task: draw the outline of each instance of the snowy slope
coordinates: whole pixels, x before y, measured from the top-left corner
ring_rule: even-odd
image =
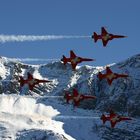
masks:
[[[33,138],[33,136],[35,136],[37,140],[40,140],[44,138],[42,137],[46,137],[46,139],[50,137],[50,140],[55,140],[57,139],[62,140],[87,139],[91,139],[96,136],[97,137],[95,133],[92,132],[93,123],[91,123],[91,120],[83,119],[79,120],[79,123],[76,123],[78,118],[75,117],[77,116],[87,116],[87,112],[89,115],[93,114],[93,111],[89,111],[85,112],[84,110],[79,110],[78,108],[75,112],[72,108],[72,107],[61,105],[57,100],[57,102],[53,99],[46,100],[40,101],[43,99],[23,96],[9,95],[1,95],[0,98],[0,120],[1,130],[0,137],[2,138],[19,139],[25,139]],[[75,116],[74,118],[70,117],[73,115]],[[86,121],[87,125],[85,125],[84,121]],[[44,105],[43,101],[45,101],[45,105]],[[85,133],[81,133],[82,130]],[[38,103],[41,101],[43,103]],[[61,111],[61,115],[60,113],[59,111]]]
[[[1,97],[0,95],[0,107],[1,105],[0,113],[0,121],[5,127],[8,132],[8,136],[6,137],[11,137],[12,139],[16,139],[16,135],[18,131],[29,130],[31,129],[36,130],[44,131],[45,130],[52,130],[54,134],[54,135],[58,133],[58,134],[65,135],[68,139],[72,139],[71,137],[65,134],[62,128],[63,123],[52,120],[52,116],[53,117],[60,113],[59,112],[51,107],[52,106],[46,106],[42,104],[37,104],[35,99],[34,98],[18,96],[9,95],[11,96],[6,95],[2,95]],[[6,138],[5,133],[2,133],[0,134],[5,136]]]
[[[78,67],[76,71],[72,71],[71,67],[69,64],[65,67],[61,62],[55,62],[44,65],[28,65],[18,62],[12,61],[7,58],[3,57],[0,58],[0,93],[5,95],[0,95],[0,137],[2,140],[15,139],[23,140],[29,139],[29,140],[33,138],[39,140],[47,139],[48,140],[66,140],[66,139],[70,140],[74,139],[79,140],[94,140],[98,139],[107,140],[111,139],[122,140],[140,139],[140,123],[139,119],[140,115],[140,67],[140,55],[137,55],[117,64],[110,65],[112,70],[117,73],[126,73],[130,76],[126,79],[118,79],[114,81],[111,86],[108,85],[106,80],[99,81],[97,77],[98,72],[101,71],[104,73],[105,66],[101,67],[96,67],[86,66]],[[97,96],[97,100],[90,100],[82,102],[79,108],[73,109],[72,105],[67,105],[62,98],[57,96],[63,96],[65,90],[72,90],[73,87],[77,88],[80,93],[95,95]],[[20,94],[20,90],[18,80],[19,75],[23,75],[26,77],[27,72],[32,73],[35,78],[52,80],[52,83],[41,84],[35,88],[32,92],[25,90],[23,96],[17,95]],[[108,123],[104,126],[100,120],[100,117],[102,113],[109,110],[111,108],[117,112],[117,113],[127,115],[133,117],[132,122],[127,122],[119,123],[114,130],[110,129],[110,124]],[[52,96],[49,98],[46,96]]]

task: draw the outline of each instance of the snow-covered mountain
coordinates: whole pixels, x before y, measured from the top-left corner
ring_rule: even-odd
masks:
[[[97,75],[99,71],[105,72],[105,66],[101,67],[83,66],[79,67],[74,72],[69,64],[65,66],[60,62],[54,62],[44,65],[29,65],[14,61],[4,57],[0,57],[0,128],[0,138],[3,140],[13,139],[22,140],[29,140],[33,139],[40,140],[70,140],[74,139],[79,140],[98,140],[96,139],[108,140],[112,139],[117,140],[131,140],[140,139],[140,123],[139,119],[140,115],[140,67],[140,55],[136,55],[124,61],[117,64],[110,65],[110,68],[117,73],[126,73],[130,76],[126,79],[120,79],[114,80],[111,86],[109,86],[106,80],[99,81]],[[73,110],[72,105],[67,105],[61,97],[64,95],[64,90],[72,90],[72,88],[77,88],[80,93],[95,95],[98,96],[96,100],[83,101],[78,109]],[[20,96],[20,90],[18,80],[20,75],[27,77],[26,76],[27,72],[32,73],[35,78],[52,80],[54,82],[39,85],[31,92],[26,91],[24,96]],[[100,120],[100,114],[110,109],[112,109],[118,113],[133,117],[133,121],[119,123],[113,131],[108,124],[104,126]],[[82,118],[79,116],[85,116]]]

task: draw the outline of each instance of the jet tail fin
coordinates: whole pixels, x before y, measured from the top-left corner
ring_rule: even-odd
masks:
[[[104,125],[107,120],[106,116],[103,114],[102,115],[100,119],[104,122],[103,123]]]
[[[67,103],[69,103],[69,102],[72,98],[67,91],[64,96],[64,98],[65,98]]]
[[[63,54],[63,58],[60,60],[63,61],[64,65],[67,63],[67,59]]]
[[[24,83],[24,80],[22,76],[20,76],[20,81],[19,79],[20,87],[23,87]]]
[[[93,39],[94,37],[94,42],[97,42],[98,38],[98,36],[94,31]]]

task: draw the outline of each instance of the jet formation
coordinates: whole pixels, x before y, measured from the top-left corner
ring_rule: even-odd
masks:
[[[101,30],[101,35],[99,35],[95,32],[93,33],[92,38],[92,40],[93,38],[95,43],[96,43],[98,39],[101,39],[104,47],[107,45],[108,41],[113,40],[115,38],[124,38],[127,36],[120,35],[116,35],[108,33],[104,27],[102,27]]]
[[[77,56],[71,49],[70,54],[70,58],[66,58],[63,54],[63,58],[61,60],[65,66],[68,62],[71,63],[72,69],[75,70],[77,65],[78,64],[84,61],[96,61],[94,59],[84,58]]]
[[[96,99],[96,96],[89,95],[85,95],[80,93],[74,88],[72,91],[72,93],[68,91],[65,92],[64,98],[65,98],[67,103],[69,103],[71,101],[73,103],[74,107],[78,107],[83,100],[92,99]],[[124,38],[127,36],[119,35],[115,35],[107,32],[105,28],[103,26],[101,29],[101,34],[99,35],[95,32],[93,33],[92,38],[93,40],[94,38],[94,42],[97,42],[98,39],[101,39],[104,47],[108,44],[108,41],[112,40],[115,38]],[[68,63],[70,63],[73,70],[75,70],[77,65],[80,63],[82,63],[84,61],[95,61],[95,59],[85,58],[77,56],[74,52],[74,51],[71,50],[70,53],[70,57],[68,58],[63,55],[62,59],[61,60],[65,66]],[[112,129],[113,128],[114,128],[117,123],[122,121],[131,120],[131,118],[123,116],[121,116],[117,114],[112,111],[110,111],[110,114],[106,115],[102,114],[101,118],[100,118],[103,122],[104,125],[107,122],[105,121],[110,121]],[[41,83],[46,83],[51,82],[53,81],[46,80],[42,80],[34,78],[33,75],[28,72],[27,75],[27,79],[24,79],[21,75],[19,81],[21,89],[26,83],[28,85],[29,89],[29,90],[33,90],[33,88],[37,85]],[[129,76],[126,74],[120,74],[112,72],[112,70],[108,67],[106,67],[106,73],[104,74],[103,75],[100,71],[97,76],[98,77],[100,81],[104,79],[107,79],[108,85],[109,83],[110,87],[113,81],[114,80],[120,78],[126,78]]]
[[[104,115],[103,113],[100,119],[103,121],[103,125],[104,123],[105,125],[106,121],[110,121],[112,129],[113,128],[114,128],[117,123],[122,121],[131,120],[133,120],[131,118],[123,116],[117,115],[119,114],[113,113],[115,112],[111,110],[109,115]]]

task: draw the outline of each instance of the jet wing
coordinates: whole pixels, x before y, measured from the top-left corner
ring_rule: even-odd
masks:
[[[102,39],[103,46],[105,47],[107,44],[109,40],[106,40],[106,41]]]
[[[104,27],[102,27],[101,30],[101,35],[104,36],[108,34],[108,33]],[[106,46],[109,40],[108,39],[106,40],[102,39],[103,46]]]
[[[114,79],[109,80],[111,79],[107,79],[108,84],[111,85]]]
[[[74,71],[77,65],[77,63],[71,63],[72,68]]]
[[[113,73],[111,69],[108,67],[106,67],[106,73],[109,74]]]
[[[28,85],[30,90],[32,91],[35,85]]]
[[[113,117],[117,115],[111,108],[110,113],[110,117]]]
[[[102,27],[101,30],[101,34],[104,35],[108,34],[108,33],[104,27]]]
[[[33,79],[33,77],[29,72],[27,73],[28,79]]]
[[[117,122],[115,121],[110,121],[112,129],[113,128],[114,128]]]
[[[77,100],[72,101],[74,102],[74,106],[79,106],[80,102],[80,100],[76,101]]]
[[[73,89],[73,93],[74,97],[75,97],[79,95],[78,91],[75,89]]]
[[[70,58],[75,58],[77,56],[75,54],[71,49],[70,54]]]

